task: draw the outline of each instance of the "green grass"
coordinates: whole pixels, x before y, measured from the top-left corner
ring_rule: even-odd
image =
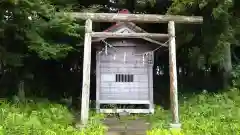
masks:
[[[170,111],[164,110],[159,107],[155,108],[155,114],[150,116],[145,116],[137,115],[129,117],[129,119],[135,119],[141,117],[146,118],[151,124],[153,128],[146,132],[149,135],[223,135],[227,134],[232,135],[240,135],[240,89],[233,89],[217,94],[204,93],[196,95],[180,96],[180,118],[182,126],[182,131],[171,131],[168,129],[171,119],[171,115]],[[91,115],[88,126],[81,130],[74,127],[73,124],[75,117],[67,108],[61,105],[51,103],[46,101],[42,102],[38,101],[38,102],[29,101],[25,103],[11,103],[4,100],[0,102],[0,135],[104,135],[106,131],[106,127],[100,123],[104,116],[91,111]]]
[[[223,135],[227,134],[232,135],[240,135],[240,89],[231,89],[229,91],[217,94],[211,94],[205,92],[199,95],[195,95],[191,97],[185,98],[181,97],[180,102],[181,100],[180,107],[180,118],[182,126],[181,132],[177,131],[171,132],[167,127],[169,126],[169,122],[171,122],[171,115],[170,111],[167,111],[160,108],[156,108],[155,115],[147,117],[152,124],[153,129],[148,131],[148,135],[160,135],[158,134],[165,135]]]
[[[90,120],[90,121],[87,127],[81,130],[73,127],[74,116],[69,111],[67,108],[61,105],[48,102],[33,102],[33,101],[25,103],[10,103],[4,100],[0,104],[0,135],[103,135],[105,131],[104,126],[100,124],[100,120],[103,116],[92,114]]]

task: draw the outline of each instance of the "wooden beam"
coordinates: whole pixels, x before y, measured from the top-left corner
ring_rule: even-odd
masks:
[[[175,32],[175,25],[174,21],[170,21],[168,24],[168,31],[170,36],[169,45],[169,65],[170,71],[169,69],[170,79],[170,99],[171,103],[172,119],[172,125],[176,125],[179,124],[179,120],[178,103],[178,95],[177,80],[177,76],[176,59],[176,49]]]
[[[90,34],[92,31],[92,22],[89,18],[87,21],[86,19],[85,30],[84,48],[83,69],[83,73],[82,88],[82,96],[81,113],[81,123],[84,125],[86,125],[88,121],[89,113],[89,106],[90,88],[90,78],[91,60],[91,34]]]
[[[169,21],[173,21],[177,23],[196,23],[198,24],[203,22],[203,17],[199,16],[189,16],[171,15],[166,15],[148,14],[128,14],[110,13],[84,13],[76,12],[72,12],[70,13],[66,13],[75,18],[85,20],[90,19],[97,22],[116,22],[120,21],[125,22],[129,22],[148,23],[168,23]]]
[[[158,38],[163,39],[161,38],[168,39],[169,35],[168,34],[164,34],[150,33],[122,33],[106,32],[92,32],[91,35],[92,37],[103,38],[156,38],[154,39]]]
[[[152,113],[150,109],[100,109],[100,113],[108,113],[106,114],[113,113],[120,113],[125,111],[129,113],[135,113],[136,114],[143,113],[147,114]]]

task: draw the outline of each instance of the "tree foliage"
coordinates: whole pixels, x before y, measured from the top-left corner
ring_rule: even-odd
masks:
[[[9,84],[15,83],[27,76],[33,80],[30,84],[45,86],[49,89],[65,89],[66,92],[69,88],[74,89],[79,93],[82,74],[82,54],[83,50],[77,45],[82,45],[84,33],[84,22],[75,19],[65,15],[64,11],[93,12],[116,12],[125,8],[134,13],[164,14],[193,15],[204,16],[204,23],[201,25],[188,25],[176,24],[177,44],[177,62],[179,67],[183,68],[187,72],[185,76],[196,74],[202,75],[202,72],[211,74],[216,69],[218,74],[222,69],[224,74],[229,74],[231,70],[231,54],[235,59],[239,59],[238,51],[232,51],[240,45],[240,18],[239,5],[236,1],[226,0],[174,0],[170,1],[166,0],[103,0],[99,1],[93,0],[71,0],[67,1],[61,0],[2,0],[0,4],[0,73],[1,77],[0,82],[0,87],[4,80],[8,79]],[[169,71],[164,68],[168,66],[168,52],[164,50],[160,49],[154,65],[163,67],[165,73]],[[137,24],[148,32],[167,32],[166,24]],[[94,23],[94,29],[98,28],[102,30],[108,27],[109,24]],[[59,83],[49,83],[54,80]],[[36,87],[39,89],[46,89],[41,87]]]
[[[75,22],[74,19],[67,16],[63,12],[70,9],[64,8],[60,9],[53,5],[54,3],[50,1],[44,0],[20,0],[22,1],[14,0],[10,0],[8,1],[1,1],[1,18],[2,20],[0,25],[1,33],[1,42],[2,51],[10,52],[19,53],[26,56],[26,54],[37,53],[40,58],[45,59],[57,59],[61,58],[66,57],[69,51],[72,51],[74,47],[76,42],[81,40],[81,35],[83,30],[80,24]],[[71,42],[70,38],[71,39],[76,41],[75,42]]]
[[[44,61],[50,61],[54,63],[58,62],[62,63],[65,58],[71,53],[77,52],[79,48],[77,45],[82,42],[84,30],[83,27],[84,23],[80,21],[76,21],[75,19],[65,15],[64,12],[73,10],[78,5],[78,1],[73,0],[69,1],[53,0],[2,0],[0,3],[0,74],[0,85],[2,89],[6,88],[9,94],[9,89],[16,89],[20,80],[32,79],[33,80],[26,85],[32,84],[37,85],[42,84],[47,82],[47,76],[43,77],[39,76],[41,73],[40,67],[47,71],[47,66],[40,64]],[[44,86],[40,86],[39,89],[43,89]],[[80,7],[79,9],[84,9],[84,7]],[[37,84],[33,83],[37,81]],[[4,93],[4,90],[1,91]]]
[[[205,64],[216,64],[223,65],[225,57],[225,50],[232,45],[236,44],[238,41],[236,37],[238,31],[236,28],[239,24],[236,17],[233,14],[233,2],[230,0],[219,0],[221,1],[215,0],[210,1],[202,0],[198,1],[190,0],[174,0],[173,3],[169,9],[167,13],[173,14],[196,15],[202,15],[204,18],[204,22],[201,29],[198,30],[196,34],[197,27],[194,28],[186,26],[179,26],[178,29],[179,33],[187,33],[182,35],[186,37],[191,37],[191,39],[185,38],[179,38],[182,39],[186,39],[185,41],[181,41],[182,44],[192,44],[199,49],[200,49],[199,58],[200,59],[204,57]],[[199,42],[189,42],[193,40],[195,36],[199,36],[195,38],[200,38]],[[189,30],[190,28],[190,32],[183,32]]]

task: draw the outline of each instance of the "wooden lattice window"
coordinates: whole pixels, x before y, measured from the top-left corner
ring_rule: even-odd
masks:
[[[132,74],[116,74],[116,80],[114,81],[119,82],[133,82],[134,79],[134,75]]]

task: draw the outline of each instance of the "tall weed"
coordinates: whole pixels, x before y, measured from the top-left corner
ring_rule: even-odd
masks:
[[[168,129],[169,122],[171,121],[171,116],[170,112],[160,109],[156,109],[156,114],[150,117],[153,126],[152,130],[148,131],[148,135],[160,135],[158,134],[165,135],[222,135],[226,134],[233,135],[240,135],[240,90],[235,88],[220,94],[210,94],[205,92],[199,95],[194,95],[196,96],[191,97],[184,101],[181,101],[180,108],[180,117],[182,126],[182,130],[174,133]]]
[[[10,103],[6,101],[2,101],[0,107],[0,135],[103,135],[105,130],[96,119],[97,116],[92,117],[88,126],[81,130],[77,129],[72,126],[73,119],[74,119],[73,115],[69,112],[67,108],[61,105],[57,104],[53,104],[49,102],[40,102],[14,103]]]

